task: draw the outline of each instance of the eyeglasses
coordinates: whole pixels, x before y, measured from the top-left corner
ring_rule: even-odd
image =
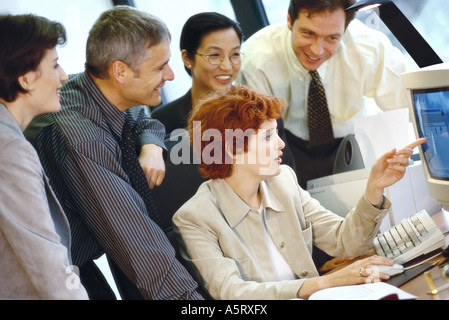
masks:
[[[244,57],[244,53],[240,52],[236,52],[229,55],[213,54],[209,55],[205,55],[197,52],[193,52],[193,53],[198,55],[207,59],[211,65],[217,66],[221,64],[224,60],[226,56],[227,56],[232,64],[237,65],[241,64],[242,61]]]

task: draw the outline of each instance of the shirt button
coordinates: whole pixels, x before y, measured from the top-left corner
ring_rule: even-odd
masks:
[[[280,244],[280,248],[284,248],[285,247],[285,243],[282,241]]]
[[[307,277],[309,273],[307,272],[309,271],[305,270],[301,272],[301,276],[303,277]]]

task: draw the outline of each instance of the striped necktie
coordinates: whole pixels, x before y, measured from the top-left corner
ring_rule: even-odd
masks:
[[[122,153],[122,164],[123,168],[128,174],[132,186],[139,194],[142,198],[146,206],[149,217],[160,226],[160,218],[149,187],[146,177],[138,159],[134,142],[129,123],[126,119],[123,127],[122,136],[120,142],[120,146]]]
[[[312,78],[310,85],[308,96],[308,122],[310,139],[309,137],[310,146],[320,145],[332,142],[334,139],[333,130],[324,89],[317,71],[309,71]]]

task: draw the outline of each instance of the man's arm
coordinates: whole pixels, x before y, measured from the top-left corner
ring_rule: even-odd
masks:
[[[141,147],[141,152],[139,156],[139,161],[146,176],[149,184],[150,190],[161,184],[165,176],[165,166],[164,153],[166,149],[164,142],[165,133],[165,129],[162,123],[157,120],[151,118],[145,111],[145,107],[141,106],[137,106],[129,109],[126,112],[131,124],[134,124],[134,131],[139,140]]]
[[[65,156],[59,160],[61,167],[60,172],[72,199],[77,199],[71,204],[77,207],[72,209],[78,213],[105,252],[137,287],[145,299],[179,299],[186,296],[197,295],[195,291],[197,284],[175,257],[175,252],[169,241],[163,232],[148,216],[143,200],[131,186],[125,173],[122,169],[114,151],[118,149],[118,145],[112,146],[115,141],[109,140],[104,144],[98,141],[84,142],[73,146],[63,143],[55,143],[53,154],[57,157],[58,145],[64,145],[66,149]],[[60,141],[64,139],[55,131],[51,139]]]

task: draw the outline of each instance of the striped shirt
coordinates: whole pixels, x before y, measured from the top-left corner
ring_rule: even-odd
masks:
[[[123,125],[126,117],[130,122],[135,137],[139,136],[138,144],[153,143],[162,146],[165,129],[159,121],[150,118],[144,111],[143,107],[134,107],[125,112],[119,111],[102,93],[86,72],[73,76],[65,83],[61,92],[62,109],[59,113],[47,114],[36,118],[25,133],[27,137],[34,145],[38,152],[51,184],[69,219],[72,232],[72,256],[74,264],[79,266],[105,253],[118,265],[146,299],[202,299],[195,290],[197,285],[188,272],[175,257],[175,252],[164,232],[148,216],[144,202],[137,192],[131,187],[129,179],[121,165],[121,151],[117,140],[121,135]]]

